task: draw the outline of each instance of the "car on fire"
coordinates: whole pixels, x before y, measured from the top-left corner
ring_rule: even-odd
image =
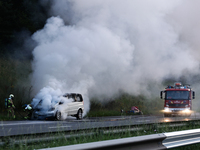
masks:
[[[62,96],[60,101],[57,102],[48,109],[49,110],[44,111],[41,106],[42,106],[42,101],[44,100],[40,100],[38,104],[35,107],[33,113],[33,118],[31,119],[48,119],[52,118],[56,120],[62,120],[68,116],[72,116],[77,118],[77,120],[78,120],[82,119],[83,115],[84,108],[83,99],[82,95],[81,94],[73,93],[67,93]],[[70,99],[71,101],[67,103],[65,103],[65,99],[68,100]]]

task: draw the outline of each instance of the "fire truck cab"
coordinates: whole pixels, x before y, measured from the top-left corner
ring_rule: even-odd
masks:
[[[165,90],[160,92],[160,98],[163,99],[164,97],[164,116],[167,117],[174,115],[179,115],[190,116],[192,112],[192,99],[195,99],[195,92],[191,89],[190,85],[182,85],[182,83],[180,82],[176,82],[175,81],[174,86],[168,85],[165,89]]]

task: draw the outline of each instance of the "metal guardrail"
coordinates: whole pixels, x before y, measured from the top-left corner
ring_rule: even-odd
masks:
[[[57,140],[65,138],[66,139],[71,139],[69,138],[84,136],[84,137],[88,136],[97,135],[116,134],[118,133],[129,132],[145,130],[157,130],[160,128],[166,127],[166,125],[167,124],[156,124],[156,127],[154,124],[150,125],[150,124],[147,126],[134,126],[127,128],[128,127],[123,127],[114,129],[110,128],[102,128],[97,130],[93,129],[91,130],[84,130],[76,131],[75,133],[63,132],[61,135],[57,133],[57,134],[52,133],[45,135],[47,134],[41,135],[43,134],[39,134],[39,137],[37,134],[34,136],[29,135],[24,138],[21,136],[8,136],[0,139],[0,146],[9,145],[11,146],[17,144],[19,145],[23,143],[29,144],[41,142],[48,142]],[[178,127],[185,126],[188,124],[186,123],[171,123],[167,125],[169,127]],[[198,122],[194,124],[199,124]]]
[[[101,149],[118,150],[135,149],[140,150],[160,150],[174,148],[178,147],[183,146],[200,143],[200,129],[194,129],[192,130],[188,130],[182,131],[172,132],[157,134],[148,135],[135,137],[112,140],[109,140],[105,141],[88,143],[75,145],[66,146],[51,148],[47,148],[50,150],[99,150]],[[46,150],[48,149],[42,149],[42,150]]]
[[[109,140],[105,141],[88,143],[75,145],[59,147],[51,148],[48,149],[50,150],[98,150],[102,149],[117,150],[136,149],[137,150],[158,150],[167,149],[162,145],[162,141],[167,137],[163,134],[155,134],[151,135],[141,136],[136,137],[126,138],[113,140]],[[41,149],[44,150],[46,149]]]
[[[200,129],[194,129],[192,130],[188,130],[175,132],[163,133],[168,137],[163,141],[163,145],[169,149],[172,148],[181,147],[179,146],[184,146],[192,144],[200,143]]]

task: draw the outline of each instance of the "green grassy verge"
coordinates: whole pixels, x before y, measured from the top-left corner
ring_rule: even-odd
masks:
[[[149,114],[147,115],[154,114],[162,114],[161,110],[163,109],[163,99],[162,101],[159,97],[150,99],[142,95],[136,96],[131,95],[126,93],[122,93],[120,96],[114,99],[108,100],[104,100],[104,103],[100,102],[103,101],[95,98],[91,99],[90,110],[87,115],[89,117],[111,116],[117,116],[121,115],[121,110],[123,110],[123,115],[126,115],[126,111],[130,111],[132,106],[137,106],[143,113],[144,114]]]
[[[16,108],[15,113],[15,118],[13,118],[13,117],[8,115],[8,113],[6,109],[3,109],[1,113],[0,114],[0,121],[7,121],[20,120],[24,120],[24,117],[28,115],[28,112],[24,111],[21,110],[23,109],[18,110],[20,109],[17,110]]]
[[[200,148],[200,144],[192,144],[194,145],[190,145],[177,148],[173,148],[170,150],[199,150]]]

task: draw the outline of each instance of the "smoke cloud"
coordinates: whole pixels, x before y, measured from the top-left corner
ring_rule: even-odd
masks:
[[[42,93],[42,88],[49,88],[57,95],[68,92],[82,93],[84,100],[84,104],[87,112],[89,109],[89,98],[93,96],[99,97],[102,96],[111,97],[120,90],[133,94],[149,93],[152,91],[147,91],[148,83],[155,83],[161,86],[162,81],[168,78],[173,78],[177,79],[186,74],[187,81],[192,82],[189,77],[199,73],[199,60],[200,58],[198,50],[199,44],[198,39],[198,32],[200,29],[198,25],[196,15],[200,10],[198,9],[199,3],[197,0],[192,2],[188,1],[176,0],[171,1],[165,0],[162,1],[158,0],[147,1],[135,0],[109,0],[105,1],[99,0],[54,0],[49,11],[52,16],[47,20],[46,24],[42,30],[36,32],[31,38],[38,43],[33,52],[34,57],[33,66],[33,87],[36,93]],[[191,19],[189,23],[184,16]],[[186,15],[185,9],[190,13]]]

